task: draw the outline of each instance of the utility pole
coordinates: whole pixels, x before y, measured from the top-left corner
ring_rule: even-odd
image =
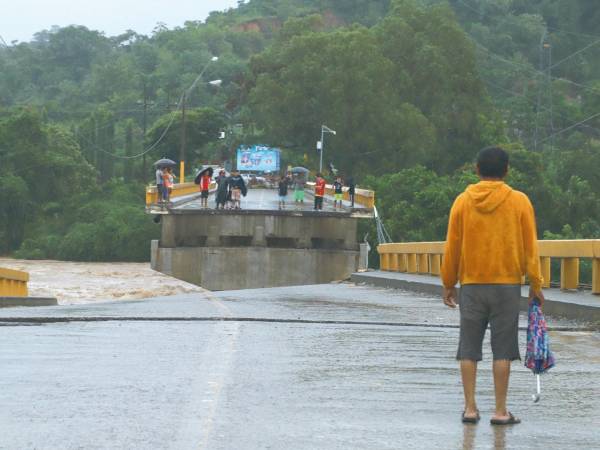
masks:
[[[145,142],[147,131],[147,113],[148,99],[146,86],[144,86],[143,114],[143,120],[142,124],[143,130],[142,149],[145,147]],[[147,175],[147,167],[146,152],[143,152],[143,160],[142,164],[143,168],[143,173],[142,180],[145,184]]]
[[[553,151],[555,139],[554,134],[554,130],[553,107],[553,100],[552,77],[551,73],[552,67],[552,47],[550,43],[545,43],[544,47],[548,52],[548,72],[547,77],[548,91],[550,106],[550,131],[551,135],[550,142],[550,150]]]
[[[179,182],[184,183],[185,158],[186,148],[186,96],[187,92],[184,91],[182,98],[182,114],[181,131],[180,154],[180,178]]]
[[[540,41],[540,64],[536,113],[534,139],[534,150],[538,151],[538,144],[548,139],[548,124],[550,129],[550,148],[553,149],[555,141],[554,134],[553,101],[552,76],[552,46],[549,41],[549,36],[547,30],[545,30]],[[549,121],[545,114],[543,117],[542,124],[540,124],[540,115],[543,109],[549,111]],[[540,129],[544,130],[544,139],[541,139],[540,133]],[[548,107],[544,106],[548,102]]]
[[[319,171],[322,175],[323,156],[324,146],[324,129],[322,125],[321,130],[320,149],[320,158]]]

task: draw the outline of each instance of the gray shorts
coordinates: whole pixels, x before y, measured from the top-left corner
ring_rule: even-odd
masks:
[[[521,292],[521,285],[497,285],[487,284],[485,285],[465,285],[460,288],[459,298],[460,316],[460,337],[457,355],[458,361],[463,359],[478,361],[482,360],[482,345],[486,329],[489,322],[491,334],[491,345],[494,360],[515,360],[520,359],[518,338],[519,311]]]

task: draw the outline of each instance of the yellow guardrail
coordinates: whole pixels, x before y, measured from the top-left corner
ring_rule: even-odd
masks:
[[[560,259],[561,265],[560,287],[565,290],[577,289],[579,285],[579,263],[582,258],[592,259],[592,292],[600,295],[600,240],[538,240],[542,273],[544,280],[544,287],[550,287],[551,275],[551,259]],[[418,243],[395,243],[378,245],[378,252],[380,256],[380,270],[413,273],[439,275],[445,242],[420,242]]]
[[[192,182],[187,183],[173,184],[171,195],[170,194],[170,198],[174,198],[192,194],[200,192],[199,186]],[[148,206],[158,203],[158,191],[156,185],[151,186],[147,186],[146,191],[146,205]],[[216,187],[216,183],[212,182],[211,185],[211,190]]]
[[[372,209],[375,205],[375,192],[371,190],[356,188],[355,191],[355,205],[359,205],[365,208]],[[325,193],[327,195],[334,196],[334,190],[333,185],[327,184]],[[348,191],[349,187],[343,187],[343,200],[350,201],[350,197]],[[314,190],[315,182],[307,182],[306,185]]]
[[[0,268],[0,297],[28,297],[28,288],[27,284],[29,280],[29,274],[25,272],[9,269]]]

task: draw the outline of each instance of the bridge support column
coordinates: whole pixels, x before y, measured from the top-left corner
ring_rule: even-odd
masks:
[[[389,271],[389,260],[390,254],[386,253],[384,253],[380,255],[380,266],[381,270],[388,271]]]
[[[437,254],[433,254],[429,256],[430,268],[430,273],[433,275],[438,276],[440,275],[441,259],[441,255]]]
[[[265,228],[262,226],[256,226],[255,229],[253,239],[253,246],[259,247],[263,247],[266,246]]]
[[[429,255],[427,254],[419,254],[418,257],[418,273],[423,274],[428,274],[429,272]]]
[[[544,288],[550,288],[551,282],[551,258],[549,257],[543,257],[540,259],[542,276],[544,280],[543,285]]]
[[[578,288],[579,284],[579,258],[563,258],[561,262],[561,289],[566,290],[573,290]]]
[[[600,295],[600,258],[596,258],[592,260],[592,293],[598,295]]]
[[[214,247],[216,247],[220,245],[220,235],[218,227],[214,225],[208,227],[207,244],[207,246]]]
[[[399,254],[399,272],[407,272],[407,255],[405,254]]]
[[[399,270],[399,255],[394,253],[390,255],[390,271],[398,272]]]
[[[410,273],[417,273],[417,255],[415,254],[407,254],[407,272]]]

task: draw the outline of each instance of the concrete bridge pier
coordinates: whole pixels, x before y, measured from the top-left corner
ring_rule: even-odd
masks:
[[[350,213],[301,211],[266,211],[254,210],[228,211],[175,209],[162,216],[161,240],[152,242],[152,269],[159,271],[210,290],[224,290],[316,284],[346,279],[359,268],[360,253],[357,238],[357,218]]]

